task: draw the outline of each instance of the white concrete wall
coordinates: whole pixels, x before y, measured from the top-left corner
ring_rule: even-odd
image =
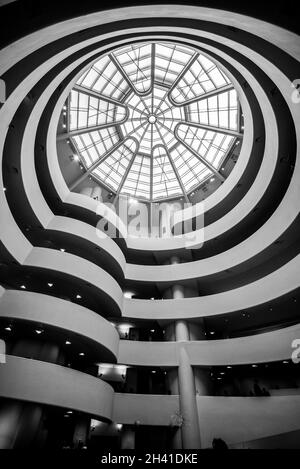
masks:
[[[74,333],[91,340],[109,349],[117,358],[118,354],[119,336],[113,325],[99,315],[80,305],[51,296],[26,291],[21,291],[7,290],[0,298],[0,317],[10,319],[19,319],[56,327]]]
[[[11,356],[7,356],[6,364],[0,364],[0,396],[13,399],[21,400],[76,410],[87,413],[99,418],[103,418],[111,419],[112,415],[113,394],[113,390],[110,385],[99,379],[81,372],[64,367],[34,360]]]

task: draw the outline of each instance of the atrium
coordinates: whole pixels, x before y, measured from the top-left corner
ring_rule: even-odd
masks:
[[[300,351],[299,296],[300,270],[299,244],[300,100],[300,41],[294,22],[283,15],[239,7],[218,7],[218,2],[184,4],[102,5],[75,1],[71,9],[63,1],[40,5],[35,1],[18,1],[0,2],[0,26],[3,33],[0,60],[0,449],[47,449],[82,448],[120,451],[129,449],[158,451],[213,448],[221,444],[231,449],[300,448]]]

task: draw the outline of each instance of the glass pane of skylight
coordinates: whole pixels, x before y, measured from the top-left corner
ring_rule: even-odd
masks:
[[[165,148],[160,146],[154,149],[153,154],[153,200],[160,198],[166,198],[172,196],[178,195],[182,195],[182,191],[175,172],[172,166],[172,163],[169,157]]]
[[[106,125],[121,122],[126,118],[126,109],[124,106],[118,105],[108,101],[75,90],[72,90],[70,96],[70,130],[72,131],[78,129],[87,128],[102,125]]]
[[[126,172],[129,166],[134,158],[137,148],[136,142],[131,139],[127,139],[122,145],[113,152],[103,161],[99,165],[93,172],[92,174],[97,177],[101,180],[105,180],[106,184],[113,190],[117,191],[123,181],[124,176],[126,176]]]
[[[197,98],[205,93],[210,92],[223,87],[231,83],[225,75],[211,60],[201,54],[199,54],[196,59],[184,72],[176,85],[171,92],[171,96],[174,101],[179,104],[186,103]]]
[[[217,169],[219,169],[225,155],[234,142],[234,137],[227,135],[195,127],[193,125],[181,124],[178,129],[178,137],[201,157],[210,163]]]
[[[225,129],[238,130],[238,109],[237,94],[235,90],[230,90],[205,99],[200,100],[189,104],[187,114],[188,112],[188,120],[196,123],[209,125]]]

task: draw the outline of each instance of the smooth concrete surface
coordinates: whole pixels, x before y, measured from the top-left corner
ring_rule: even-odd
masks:
[[[158,300],[128,299],[124,299],[124,305],[122,316],[128,319],[150,319],[159,320],[166,319],[170,320],[183,319],[213,316],[246,309],[266,303],[285,294],[297,289],[300,285],[300,279],[299,275],[300,267],[300,255],[297,256],[274,272],[260,279],[245,286],[216,294],[198,297],[192,297],[178,300],[174,299]]]
[[[221,438],[230,445],[250,440],[292,431],[299,430],[300,426],[300,396],[278,397],[232,397],[210,396],[197,396],[197,402],[201,435],[202,448],[211,448],[213,438]],[[178,396],[115,394],[113,417],[114,421],[125,424],[133,424],[138,421],[141,425],[169,425],[172,418],[178,411]]]
[[[76,410],[99,418],[111,419],[112,415],[113,395],[113,391],[112,387],[100,379],[72,369],[35,360],[11,356],[7,356],[5,364],[0,365],[0,397],[4,397],[24,401],[50,405],[63,408]]]
[[[250,440],[292,431],[300,429],[300,396],[278,397],[225,397],[197,396],[198,412],[201,423],[201,437],[203,448],[211,446],[213,438],[221,438],[229,445]]]
[[[118,356],[119,336],[116,330],[112,324],[97,314],[80,305],[51,296],[25,291],[7,290],[0,298],[0,317],[10,320],[16,319],[30,321],[36,324],[41,324],[55,327],[66,331],[66,334],[70,332],[86,338],[101,346],[105,347],[116,357]]]
[[[269,332],[237,338],[214,340],[208,340],[190,341],[184,344],[191,361],[192,366],[217,366],[262,363],[285,360],[290,359],[293,350],[291,346],[293,340],[300,337],[300,325],[296,325]],[[155,366],[178,366],[178,349],[180,344],[174,342],[149,342],[121,340],[119,346],[119,362],[126,365]]]

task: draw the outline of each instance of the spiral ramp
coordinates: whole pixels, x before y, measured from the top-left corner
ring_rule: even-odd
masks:
[[[300,163],[300,106],[294,82],[300,74],[300,41],[297,34],[249,16],[208,8],[174,5],[145,5],[105,10],[63,20],[34,31],[10,43],[0,51],[0,77],[5,86],[5,97],[0,108],[0,207],[1,231],[0,310],[1,338],[7,352],[0,365],[0,446],[6,448],[63,444],[49,437],[61,421],[73,420],[75,442],[84,440],[92,427],[97,438],[113,438],[120,433],[126,444],[138,446],[147,429],[156,428],[166,445],[177,448],[208,448],[214,436],[222,438],[232,447],[287,445],[300,430],[300,396],[295,385],[287,384],[267,397],[227,391],[226,375],[243,376],[242,388],[258,377],[263,383],[281,381],[300,383],[298,367],[291,360],[294,341],[300,338],[299,309],[300,257],[299,253]],[[99,237],[95,228],[99,220],[107,220],[122,236],[127,229],[112,210],[107,211],[105,205],[70,188],[81,172],[79,167],[67,178],[60,161],[67,145],[62,139],[62,111],[72,89],[83,71],[102,55],[124,45],[140,41],[172,41],[200,50],[226,71],[238,94],[243,112],[244,129],[239,156],[230,175],[196,210],[204,214],[203,245],[200,249],[186,248],[184,240],[176,238]],[[134,329],[160,330],[164,333],[159,340],[131,339],[121,331],[125,323]],[[164,376],[165,390],[156,387],[154,376]],[[184,421],[176,425],[172,421],[179,415]],[[134,298],[124,295],[125,290],[135,292]],[[29,426],[24,437],[24,420]],[[139,379],[145,384],[134,387]]]

